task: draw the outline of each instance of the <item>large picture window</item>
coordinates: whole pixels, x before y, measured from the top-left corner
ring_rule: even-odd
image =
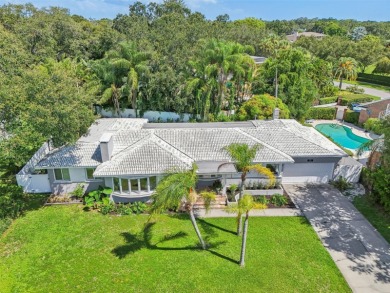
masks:
[[[59,169],[54,169],[55,179],[55,180],[62,181],[70,181],[70,178],[69,169],[63,168]]]
[[[130,179],[124,178],[119,178],[115,177],[114,179],[113,177],[113,183],[114,191],[125,194],[138,194],[147,192],[151,192],[156,188],[157,182],[157,177],[135,178]]]

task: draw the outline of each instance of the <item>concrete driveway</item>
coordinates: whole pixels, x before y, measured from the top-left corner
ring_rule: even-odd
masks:
[[[355,208],[339,191],[330,185],[326,184],[322,185],[300,185],[284,184],[284,188],[291,198],[299,207],[311,224],[343,275],[351,288],[353,292],[390,292],[390,246],[386,241],[375,229]]]
[[[371,95],[379,97],[383,100],[384,99],[389,99],[390,97],[390,92],[385,91],[371,88],[366,87],[362,86],[359,85],[359,88],[363,88],[365,91],[365,93]],[[353,85],[349,84],[343,83],[342,85],[342,89],[346,89],[346,87],[351,86]],[[339,82],[335,81],[334,80],[334,85],[338,87],[339,86]]]

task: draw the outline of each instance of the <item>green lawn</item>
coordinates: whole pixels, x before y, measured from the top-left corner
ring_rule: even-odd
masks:
[[[234,235],[235,222],[233,218],[208,219],[199,221],[200,227],[211,248],[207,252],[197,249],[197,239],[190,223],[186,216],[175,217],[159,216],[157,223],[145,226],[147,216],[104,216],[98,213],[82,211],[79,205],[78,206],[48,207],[28,212],[26,216],[16,220],[0,239],[0,292],[203,292],[350,292],[349,288],[335,265],[310,226],[302,217],[263,217],[250,219],[246,268],[240,268],[237,263],[240,251],[240,238]]]
[[[371,201],[370,201],[368,197],[364,196],[362,197],[358,197],[354,199],[354,205],[378,231],[390,244],[390,214],[384,212],[382,208],[381,208]]]

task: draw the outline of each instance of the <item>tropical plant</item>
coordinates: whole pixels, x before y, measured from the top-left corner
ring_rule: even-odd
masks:
[[[273,172],[269,169],[265,167],[260,164],[254,164],[253,162],[256,156],[257,151],[262,147],[258,144],[251,146],[250,148],[247,144],[233,143],[226,147],[225,148],[235,164],[238,171],[241,172],[241,182],[239,190],[239,198],[242,198],[246,179],[248,172],[255,171],[260,174],[267,176],[269,180],[268,185],[273,185],[275,182],[275,176]],[[239,218],[237,230],[237,235],[240,235],[242,231],[242,219],[240,214]]]
[[[237,213],[237,222],[241,222],[242,214],[245,214],[245,218],[243,231],[242,236],[242,243],[241,248],[240,261],[239,263],[241,267],[245,266],[246,245],[249,222],[249,212],[253,209],[263,209],[267,208],[266,204],[258,203],[254,202],[253,197],[249,194],[244,194],[239,200],[237,204],[233,204],[226,208],[226,211],[230,213]]]
[[[256,198],[256,200],[257,202],[265,205],[268,205],[270,201],[265,195],[262,195]]]
[[[133,213],[138,214],[144,213],[147,209],[148,207],[145,203],[140,201],[136,201],[131,204],[131,211],[132,209]]]
[[[341,176],[334,181],[330,183],[339,190],[342,191],[344,191],[352,187],[352,184],[347,181],[344,177]]]
[[[151,206],[151,214],[165,212],[166,210],[183,206],[185,210],[189,215],[192,224],[198,237],[200,243],[203,249],[206,249],[206,244],[203,239],[196,221],[193,208],[198,196],[196,193],[195,188],[197,180],[197,166],[194,162],[190,170],[175,169],[168,172],[158,184],[155,191],[152,196],[153,202]],[[213,197],[211,192],[207,192],[199,195],[205,199],[205,207],[208,211],[211,201],[215,199],[215,192]]]
[[[77,184],[76,188],[71,192],[69,193],[73,196],[77,198],[82,198],[84,194],[84,185],[80,183],[78,184]]]
[[[287,198],[281,194],[275,194],[271,196],[270,202],[274,205],[278,207],[280,207],[286,205],[288,202]]]
[[[90,192],[84,197],[84,201],[87,208],[91,208],[95,209],[99,208],[101,204],[106,204],[109,202],[109,198],[108,198],[111,194],[112,193],[112,189],[107,187],[99,186],[100,187],[96,190]]]
[[[341,57],[334,68],[334,77],[340,80],[339,87],[340,90],[342,87],[342,83],[343,79],[352,80],[356,79],[357,75],[357,71],[358,65],[356,60],[352,58],[348,57]]]

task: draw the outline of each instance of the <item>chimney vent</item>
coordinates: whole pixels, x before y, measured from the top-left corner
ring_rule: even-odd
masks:
[[[273,118],[274,120],[279,119],[280,108],[279,110],[279,108],[275,108],[273,111]]]
[[[110,160],[111,158],[114,146],[113,141],[113,137],[112,133],[105,133],[101,136],[100,141],[100,146],[102,161],[105,162]]]

